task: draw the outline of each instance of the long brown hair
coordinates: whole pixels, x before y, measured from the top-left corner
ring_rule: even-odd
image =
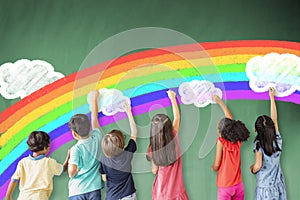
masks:
[[[152,119],[150,134],[150,145],[152,152],[152,158],[154,163],[159,166],[167,166],[174,163],[177,159],[176,149],[173,131],[172,123],[168,116],[164,114],[156,114]]]

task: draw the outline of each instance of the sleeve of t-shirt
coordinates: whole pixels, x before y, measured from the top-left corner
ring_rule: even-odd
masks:
[[[17,181],[21,179],[20,178],[22,177],[22,174],[21,174],[23,170],[21,169],[23,168],[22,165],[22,159],[18,164],[16,170],[13,175],[12,178],[13,181]]]
[[[216,141],[216,144],[219,140],[224,146],[225,142],[225,139],[221,137],[218,137]]]
[[[127,146],[124,150],[130,152],[134,153],[136,151],[137,147],[136,146],[136,142],[132,139],[130,139]]]
[[[104,170],[104,168],[102,162],[100,162],[100,166],[99,170],[100,174],[106,174]]]
[[[73,164],[77,166],[79,168],[80,168],[79,163],[80,158],[80,154],[79,150],[75,147],[72,147],[70,150],[70,157],[68,163],[69,164]]]
[[[255,154],[256,150],[259,151],[261,153],[262,153],[262,149],[260,146],[258,150],[257,150],[257,146],[259,142],[260,141],[255,140],[257,141],[254,142],[253,151]]]
[[[99,128],[95,128],[91,131],[90,135],[92,135],[99,139],[101,141],[103,140],[101,139],[105,136],[104,135],[100,129]]]
[[[276,134],[276,138],[279,148],[282,149],[282,139],[279,131],[277,131]]]
[[[53,174],[58,176],[62,174],[63,172],[63,165],[59,163],[55,160],[51,158],[49,158],[51,163],[51,167],[53,171]]]

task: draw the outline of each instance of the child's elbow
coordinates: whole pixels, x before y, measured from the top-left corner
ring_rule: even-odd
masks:
[[[72,178],[77,174],[73,172],[68,172],[69,178]]]
[[[214,165],[211,167],[213,171],[218,171],[219,167],[219,165]]]
[[[152,169],[152,173],[156,175],[158,170],[159,169]]]
[[[261,165],[254,164],[252,170],[250,171],[254,174],[256,174],[259,170],[260,172],[261,166]]]
[[[102,175],[102,179],[104,182],[108,182],[107,181],[106,175]]]
[[[73,178],[77,173],[79,170],[76,165],[70,165],[68,168],[68,172],[69,178]]]

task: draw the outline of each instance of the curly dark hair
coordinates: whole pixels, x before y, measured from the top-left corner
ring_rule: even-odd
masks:
[[[224,119],[221,119],[218,125],[218,129],[221,134],[222,137],[227,140],[233,142],[231,143],[235,143],[239,141],[241,142],[246,141],[249,137],[250,133],[248,129],[246,127],[244,123],[238,120],[235,120],[227,118],[222,118]]]
[[[32,152],[36,152],[41,151],[50,146],[50,138],[48,134],[46,132],[42,131],[33,131],[29,136],[27,142],[29,148]]]
[[[83,137],[88,135],[90,131],[90,121],[86,114],[77,114],[73,116],[68,123],[69,128],[75,132],[80,136]]]
[[[256,150],[259,150],[260,146],[268,156],[270,156],[274,153],[278,151],[281,151],[277,142],[276,136],[276,132],[275,127],[273,120],[269,117],[265,115],[263,115],[258,117],[255,123],[255,128],[257,132],[257,135],[254,141],[254,142],[258,141],[256,145]]]

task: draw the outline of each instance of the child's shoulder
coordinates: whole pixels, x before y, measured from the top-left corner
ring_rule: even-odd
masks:
[[[103,132],[98,128],[95,128],[91,130],[89,134],[90,137],[94,138],[94,137],[102,139],[104,136]]]
[[[229,149],[235,148],[239,148],[242,144],[242,142],[240,141],[238,141],[234,143],[222,137],[219,137],[217,140],[217,142],[220,142],[223,146],[225,148],[231,148]]]
[[[29,161],[30,159],[30,157],[28,156],[24,157],[17,163],[20,165]]]

